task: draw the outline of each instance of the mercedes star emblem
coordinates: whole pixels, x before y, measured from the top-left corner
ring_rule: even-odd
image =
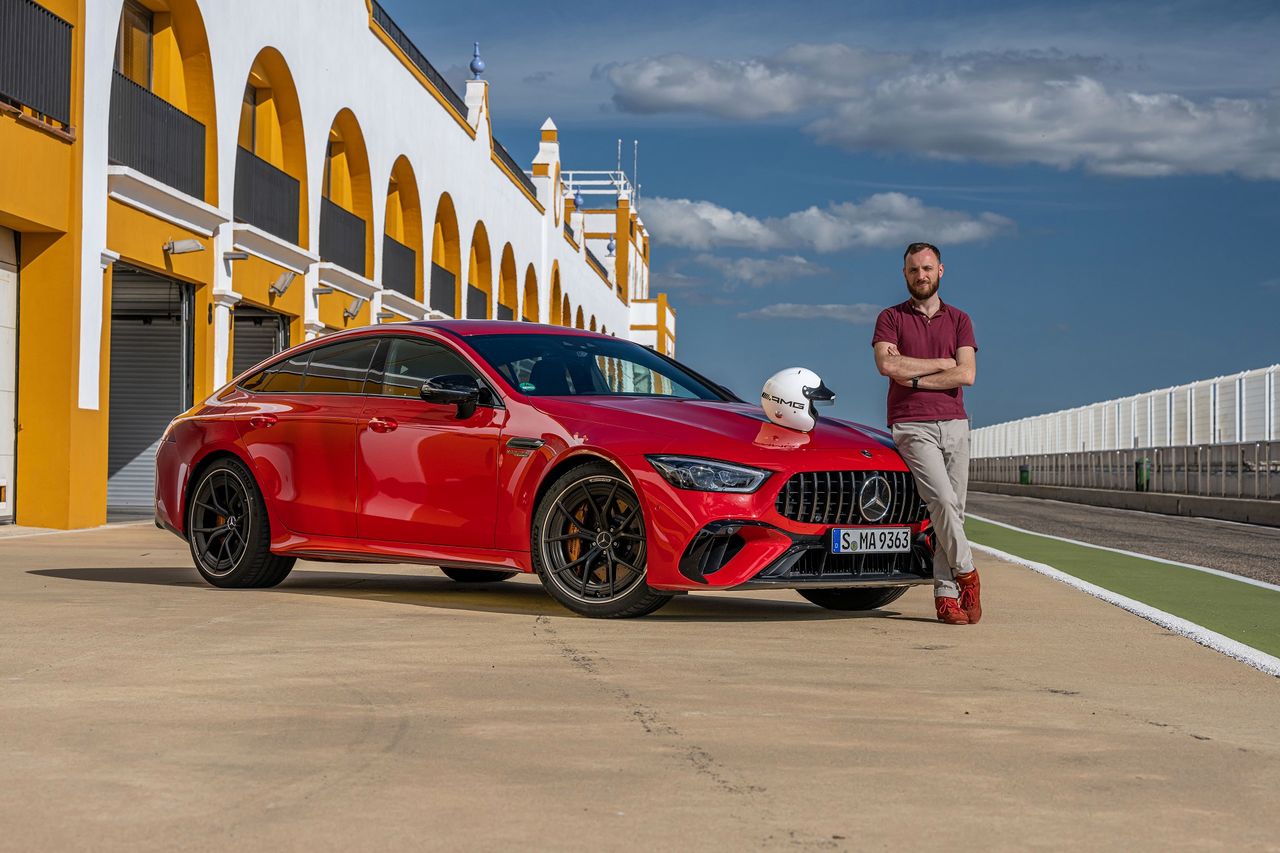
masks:
[[[891,505],[892,495],[890,484],[886,478],[878,474],[874,474],[865,480],[859,492],[859,508],[864,520],[869,523],[877,523],[884,519],[888,513]]]
[[[872,457],[872,452],[868,450],[864,449],[861,452],[864,457],[868,459]]]

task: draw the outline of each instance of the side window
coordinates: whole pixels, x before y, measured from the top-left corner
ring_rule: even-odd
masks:
[[[307,351],[278,363],[250,377],[240,386],[246,390],[258,393],[296,393],[301,391],[308,364],[313,351]]]
[[[361,394],[371,361],[378,344],[378,338],[364,338],[366,339],[323,346],[312,351],[312,356],[302,389],[306,393],[329,394]]]
[[[381,381],[380,394],[392,396],[419,397],[421,386],[427,379],[443,375],[466,375],[477,379],[475,372],[460,356],[441,345],[428,341],[393,337],[388,339],[388,348],[382,375],[371,375],[371,391],[375,382]]]

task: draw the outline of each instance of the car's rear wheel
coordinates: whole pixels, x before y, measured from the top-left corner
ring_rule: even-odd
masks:
[[[227,588],[259,588],[275,586],[286,578],[296,559],[270,553],[270,527],[262,496],[249,470],[237,459],[225,458],[217,461],[201,474],[188,505],[186,532],[194,562],[202,577],[212,585]]]
[[[670,600],[672,595],[649,588],[645,579],[647,543],[639,499],[630,485],[617,470],[604,463],[590,463],[567,471],[554,482],[539,504],[533,523],[531,549],[535,570],[548,593],[567,608],[586,617],[617,618],[641,616],[653,612]]]
[[[504,581],[516,576],[519,572],[507,571],[495,571],[479,569],[453,568],[442,568],[441,571],[452,580],[462,583],[483,583]]]
[[[814,604],[827,609],[841,611],[863,611],[883,607],[898,599],[907,591],[908,587],[896,587],[851,588],[837,589],[801,589],[796,591],[803,597]]]

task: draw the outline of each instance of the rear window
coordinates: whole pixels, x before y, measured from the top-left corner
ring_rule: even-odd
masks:
[[[370,364],[377,347],[377,339],[366,339],[321,347],[313,351],[302,388],[304,393],[330,394],[361,394]]]
[[[294,356],[265,369],[241,383],[243,389],[257,393],[296,393],[302,390],[303,383],[312,350]]]

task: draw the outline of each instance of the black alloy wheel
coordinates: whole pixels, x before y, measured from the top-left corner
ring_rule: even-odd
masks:
[[[907,590],[907,586],[893,587],[847,588],[797,589],[798,593],[810,602],[827,609],[839,611],[864,611],[882,607],[900,598]]]
[[[503,581],[516,576],[519,572],[500,570],[474,569],[466,568],[442,568],[441,571],[448,577],[456,582],[465,583],[486,583]]]
[[[583,615],[601,618],[633,617],[651,613],[669,601],[672,596],[649,588],[645,581],[647,545],[643,516],[638,498],[626,479],[613,467],[603,463],[592,463],[570,470],[557,479],[541,501],[534,520],[531,548],[538,576],[550,595],[570,610]]]
[[[295,558],[270,553],[270,525],[261,494],[247,467],[236,459],[224,458],[219,460],[203,472],[189,499],[186,532],[196,568],[209,583],[224,588],[270,587],[279,584],[291,572]]]

